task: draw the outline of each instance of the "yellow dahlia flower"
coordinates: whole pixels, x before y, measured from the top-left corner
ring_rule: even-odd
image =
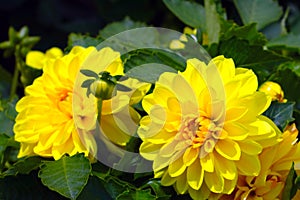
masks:
[[[281,194],[284,187],[287,176],[293,162],[295,162],[297,167],[299,165],[300,159],[300,145],[297,141],[298,130],[296,128],[294,124],[283,133],[281,142],[273,146],[267,148],[263,150],[259,157],[261,162],[261,171],[258,176],[240,176],[238,180],[237,188],[233,194],[229,196],[223,196],[222,199],[251,199],[276,200],[282,199]]]
[[[141,119],[138,133],[143,141],[140,147],[140,154],[148,160],[153,160],[153,169],[156,177],[160,178],[163,185],[174,185],[176,190],[180,194],[188,192],[195,199],[202,197],[204,199],[209,196],[210,192],[230,194],[234,190],[239,174],[250,176],[258,175],[261,170],[261,166],[258,155],[263,148],[277,143],[277,134],[272,121],[260,115],[269,107],[271,100],[264,93],[256,91],[258,86],[257,78],[251,70],[240,68],[236,68],[232,59],[227,59],[222,56],[217,56],[208,65],[196,59],[187,60],[187,66],[185,71],[177,74],[167,72],[162,74],[157,82],[152,94],[146,95],[142,102],[143,108],[149,114]]]
[[[96,153],[97,147],[93,136],[89,131],[95,127],[97,116],[97,108],[95,105],[95,99],[87,98],[85,88],[82,88],[79,83],[81,79],[79,71],[81,67],[97,70],[105,70],[109,72],[113,75],[123,75],[123,66],[119,53],[109,48],[104,48],[98,51],[93,47],[86,48],[80,47],[74,47],[69,54],[48,63],[44,67],[42,76],[36,79],[32,85],[27,87],[25,91],[26,95],[17,103],[16,108],[18,114],[14,128],[15,136],[15,140],[21,143],[21,147],[18,156],[19,157],[30,155],[38,155],[46,157],[54,157],[56,160],[65,154],[73,155],[79,152],[83,152],[87,155]],[[113,104],[108,101],[103,101],[102,114],[102,123],[106,133],[110,133],[109,137],[122,146],[130,136],[124,136],[119,124],[116,123],[117,117],[111,116],[117,114],[124,110],[125,104],[129,102],[130,98],[129,94],[124,92],[114,98],[116,103]],[[134,117],[137,122],[139,116],[132,108],[130,112]],[[117,136],[121,137],[116,140]]]
[[[64,55],[63,54],[62,50],[56,47],[52,47],[52,48],[46,51],[46,53],[45,53],[38,51],[30,51],[26,56],[26,64],[31,67],[37,69],[43,69],[44,66],[47,65],[47,62],[52,61],[53,61],[58,58],[60,58]]]

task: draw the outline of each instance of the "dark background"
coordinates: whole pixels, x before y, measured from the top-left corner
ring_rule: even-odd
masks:
[[[41,36],[41,41],[33,49],[45,50],[53,46],[57,46],[63,49],[67,44],[67,37],[71,32],[80,33],[87,33],[92,36],[96,36],[99,30],[109,23],[122,20],[128,15],[133,20],[147,23],[147,25],[172,28],[178,30],[182,29],[183,25],[166,7],[161,0],[132,0],[128,1],[124,0],[7,0],[0,0],[0,42],[8,39],[7,33],[9,26],[13,26],[17,31],[24,25],[29,26],[30,36]]]
[[[53,46],[57,46],[63,49],[67,46],[67,39],[69,34],[73,32],[78,33],[87,33],[92,36],[96,36],[99,30],[109,23],[122,20],[127,16],[136,21],[144,22],[148,25],[173,29],[178,31],[182,31],[184,24],[179,21],[167,8],[161,0],[0,0],[0,42],[8,39],[7,33],[9,26],[13,26],[17,31],[24,25],[29,26],[30,36],[41,36],[41,41],[33,48],[43,51]],[[300,19],[299,12],[300,4],[300,0],[279,0],[280,5],[283,5],[284,11],[288,4],[292,9],[290,9],[290,15],[296,14],[289,23],[294,23]],[[222,7],[226,10],[228,18],[234,20],[240,25],[241,21],[232,1],[233,0],[222,0]],[[276,31],[276,27],[272,27],[270,35],[270,30],[264,31],[267,36],[272,35],[272,32]],[[203,5],[203,0],[195,0],[198,2]]]

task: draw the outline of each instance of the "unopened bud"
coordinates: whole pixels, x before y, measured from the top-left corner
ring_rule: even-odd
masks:
[[[272,97],[272,101],[286,102],[286,99],[284,99],[284,93],[279,84],[271,81],[267,81],[260,86],[259,91],[263,92],[271,97]]]
[[[91,93],[97,98],[101,98],[102,100],[106,100],[111,99],[114,95],[114,89],[116,84],[113,82],[109,80],[98,79],[93,82],[90,87]]]

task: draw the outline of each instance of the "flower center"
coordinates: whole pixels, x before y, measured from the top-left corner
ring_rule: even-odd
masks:
[[[202,153],[208,153],[212,152],[216,143],[217,139],[219,139],[220,135],[220,133],[222,129],[216,125],[213,121],[206,117],[186,117],[183,121],[182,125],[176,138],[179,140],[188,140],[190,141],[190,145],[194,148],[203,148],[201,149],[205,151]]]
[[[69,92],[71,91],[65,89],[59,92],[57,102],[57,106],[61,112],[65,113],[69,118],[72,118],[72,92]]]

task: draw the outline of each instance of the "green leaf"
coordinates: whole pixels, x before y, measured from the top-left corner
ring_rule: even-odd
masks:
[[[284,93],[284,98],[288,99],[290,101],[295,101],[296,103],[293,114],[296,120],[296,124],[298,129],[300,128],[300,93],[294,91],[298,91],[300,87],[300,63],[298,62],[286,62],[279,66],[276,72],[272,74],[272,76],[268,79],[275,82],[276,82],[280,84]]]
[[[26,157],[21,159],[15,163],[14,164],[13,166],[18,173],[23,174],[29,174],[31,171],[36,169],[39,168],[40,165],[42,161],[43,160],[39,157],[33,156],[35,157]]]
[[[14,140],[12,137],[9,137],[5,134],[0,134],[0,154],[1,154],[5,151],[7,147],[13,147],[17,148],[19,147],[19,143],[15,141]]]
[[[109,193],[112,198],[112,199],[116,199],[119,195],[126,191],[131,191],[129,190],[133,188],[129,185],[130,184],[123,181],[119,181],[117,178],[113,177],[108,177],[110,178],[106,181],[105,188],[108,193]]]
[[[0,98],[9,98],[10,89],[11,85],[10,87],[12,80],[12,75],[5,69],[0,65]]]
[[[80,200],[103,200],[103,199],[107,200],[112,199],[107,191],[106,191],[104,186],[106,183],[100,179],[94,176],[90,176],[87,184],[83,190],[80,194],[77,199]]]
[[[42,75],[42,70],[36,69],[29,66],[25,65],[26,64],[22,61],[24,65],[23,66],[21,70],[21,76],[20,78],[23,85],[25,87],[32,84],[34,80],[38,77]]]
[[[6,100],[0,99],[0,120],[1,124],[0,129],[0,133],[4,133],[8,135],[8,136],[12,136],[14,135],[12,130],[15,122],[15,118],[17,115],[17,113],[15,109],[15,106],[18,99],[15,97],[10,100]]]
[[[19,143],[15,141],[13,137],[10,137],[5,134],[0,134],[0,177],[1,175],[2,177],[6,176],[6,174],[10,173],[9,171],[5,172],[1,173],[1,172],[7,168],[5,165],[7,162],[13,161],[16,159],[11,155],[14,154],[15,150],[19,149]],[[12,148],[9,148],[10,147]]]
[[[263,33],[257,31],[256,24],[257,23],[248,24],[250,25],[239,26],[236,24],[232,22],[223,20],[223,21],[221,24],[221,39],[219,40],[227,40],[235,37],[239,39],[243,39],[248,41],[250,45],[258,45],[262,46],[266,44],[267,40]]]
[[[3,178],[10,176],[17,176],[18,173],[16,169],[12,167],[9,168],[0,174],[0,179]]]
[[[176,16],[183,22],[188,25],[195,28],[200,28],[203,32],[205,29],[205,11],[204,7],[200,4],[198,3],[185,0],[162,0],[165,4],[174,14]]]
[[[171,72],[176,73],[178,72],[174,69],[162,64],[152,63],[148,63],[150,64],[144,64],[133,68],[129,71],[126,74],[127,77],[139,79],[141,81],[151,83],[155,83],[158,79],[161,74],[165,72]]]
[[[267,43],[267,46],[270,48],[277,48],[279,49],[286,48],[286,49],[298,51],[300,48],[300,35],[296,35],[292,33],[289,33],[289,34],[282,36],[278,38],[273,39]]]
[[[300,63],[298,62],[286,62],[279,66],[277,70],[270,78],[270,80],[276,82],[280,84],[284,92],[285,98],[286,98],[290,101],[296,101],[297,103],[296,107],[298,107],[298,104],[300,104],[300,93],[294,91],[298,91],[300,87]]]
[[[173,52],[171,52],[161,49],[138,49],[140,50],[133,51],[126,54],[125,54],[121,57],[124,63],[124,65],[126,76],[129,72],[129,75],[133,69],[133,68],[145,65],[149,65],[153,63],[154,68],[157,64],[158,68],[155,75],[154,73],[153,76],[149,78],[146,77],[150,75],[151,75],[152,72],[147,74],[148,73],[140,74],[139,68],[134,71],[133,70],[133,75],[138,75],[134,77],[139,79],[142,80],[147,80],[152,82],[156,77],[157,79],[157,73],[158,73],[164,70],[168,69],[168,71],[181,71],[185,69],[185,64],[186,66],[185,60],[183,57]],[[146,67],[141,67],[144,68],[148,68],[148,66],[144,66]],[[137,76],[142,75],[139,77]]]
[[[80,72],[84,75],[90,77],[97,78],[95,79],[99,78],[99,76],[96,72],[89,70],[85,69],[81,69]]]
[[[162,186],[160,180],[154,179],[152,179],[147,182],[147,183],[142,186],[143,188],[146,187],[150,186],[151,188],[154,192],[157,198],[161,200],[164,199],[169,199],[171,196],[172,190],[170,190],[170,187],[168,187]]]
[[[282,63],[291,60],[288,58],[280,55],[272,51],[264,50],[262,46],[258,45],[250,45],[247,40],[238,39],[234,37],[228,40],[222,40],[216,48],[217,49],[215,52],[211,52],[212,57],[219,55],[223,55],[228,58],[232,58],[234,60],[236,67],[240,67],[249,68],[253,70],[256,74],[260,83],[266,81],[269,76],[276,70],[276,66]]]
[[[1,179],[0,177],[0,199],[7,200],[13,199],[22,200],[34,199],[35,200],[51,200],[56,199],[61,200],[66,199],[57,193],[50,190],[41,183],[40,179],[38,179],[36,172],[27,175],[7,176]]]
[[[215,1],[213,0],[204,0],[205,9],[206,19],[206,31],[208,35],[208,43],[210,44],[219,42],[219,36],[221,29],[220,21],[221,19],[219,14],[217,11],[217,6]]]
[[[68,198],[72,199],[76,199],[87,183],[91,170],[91,166],[89,160],[85,158],[83,154],[78,154],[72,157],[64,156],[59,160],[55,161],[44,161],[38,176],[41,178],[42,183],[50,189],[55,191]]]
[[[257,27],[259,31],[260,30],[273,22],[277,21],[281,16],[283,12],[281,7],[280,7],[276,1],[272,0],[234,0],[234,3],[244,24],[257,23]]]
[[[84,81],[81,85],[81,87],[85,88],[89,88],[91,84],[96,80],[93,79],[88,79]]]
[[[129,200],[127,199],[136,200],[141,200],[139,199],[148,200],[155,200],[156,198],[155,196],[151,194],[151,190],[149,189],[145,190],[140,190],[126,191],[122,193],[122,194],[117,197],[117,200]]]
[[[87,47],[92,46],[96,46],[103,41],[99,38],[96,38],[86,35],[71,33],[68,37],[68,45],[67,49],[70,50],[72,47],[77,46]]]
[[[284,130],[288,123],[294,121],[294,118],[292,117],[293,113],[293,109],[295,104],[294,102],[280,103],[276,102],[272,102],[272,103],[268,109],[264,112],[264,115],[268,117],[282,130]]]
[[[297,176],[296,180],[295,181],[295,185],[299,191],[300,187],[300,176]]]
[[[116,88],[119,92],[120,91],[128,92],[132,90],[132,89],[126,86],[119,83],[116,84]]]
[[[297,186],[294,184],[296,179],[297,175],[294,169],[294,164],[293,162],[289,172],[285,182],[285,186],[284,186],[281,199],[292,199],[295,194],[296,194],[297,190]]]
[[[101,43],[97,46],[97,50],[106,47],[110,47],[116,51],[120,52],[121,56],[122,55],[133,50],[134,50],[152,47],[157,48],[161,48],[162,46],[161,41],[159,40],[163,39],[168,40],[163,42],[169,42],[166,44],[169,44],[171,40],[169,37],[166,37],[170,31],[166,31],[165,29],[161,30],[165,32],[159,33],[158,29],[154,27],[141,27],[139,28],[138,28],[127,30],[127,28],[122,29],[122,28],[117,30],[119,34],[114,34],[114,29],[110,31],[111,33],[110,37],[106,38],[106,40]],[[175,32],[177,37],[180,33]],[[118,23],[123,23],[121,22],[115,22]],[[103,29],[106,30],[106,28]]]
[[[136,28],[145,27],[146,25],[145,23],[132,21],[129,17],[125,17],[123,21],[118,22],[114,22],[110,24],[109,24],[99,31],[99,36],[100,34],[101,38],[106,39],[114,35],[124,31]]]

